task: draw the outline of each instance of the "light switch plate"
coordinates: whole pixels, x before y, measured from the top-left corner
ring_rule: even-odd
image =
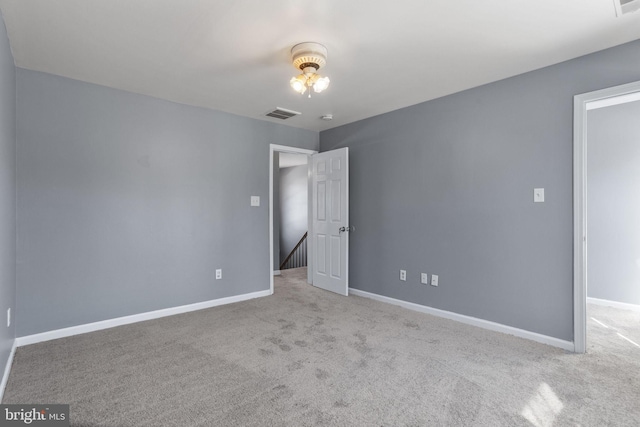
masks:
[[[544,188],[534,188],[534,202],[538,203],[540,202],[544,202],[545,200]]]
[[[433,274],[432,276],[431,283],[432,286],[438,286],[439,279],[438,275]]]
[[[428,274],[426,273],[421,273],[421,283],[424,284],[429,284]]]
[[[251,196],[251,206],[258,207],[256,206],[260,206],[260,197],[258,196]]]

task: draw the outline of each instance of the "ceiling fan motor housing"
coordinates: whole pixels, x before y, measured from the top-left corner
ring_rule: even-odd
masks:
[[[311,67],[315,68],[317,70],[326,64],[327,52],[326,47],[318,43],[312,42],[304,42],[296,45],[291,49],[291,53],[294,67],[301,70]]]

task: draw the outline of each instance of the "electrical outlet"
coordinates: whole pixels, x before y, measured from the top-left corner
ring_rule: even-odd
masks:
[[[421,283],[424,284],[429,284],[428,274],[426,273],[421,273]]]
[[[7,311],[7,327],[9,327],[11,323],[11,308],[8,308]]]
[[[432,276],[431,285],[434,286],[438,287],[438,275],[433,274]]]
[[[215,276],[216,280],[218,280],[222,279],[222,269],[216,269]]]
[[[406,281],[406,270],[400,270],[400,280],[402,281]]]

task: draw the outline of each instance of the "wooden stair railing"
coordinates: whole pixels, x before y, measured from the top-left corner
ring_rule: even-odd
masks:
[[[303,267],[307,266],[307,245],[306,241],[307,237],[307,233],[306,231],[302,237],[293,249],[281,264],[279,268],[281,270],[285,269]]]

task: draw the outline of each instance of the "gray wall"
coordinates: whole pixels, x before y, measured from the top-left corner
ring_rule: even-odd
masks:
[[[280,262],[283,262],[307,230],[308,226],[308,165],[280,168]]]
[[[350,224],[358,227],[350,236],[350,287],[479,318],[566,340],[573,340],[572,287],[572,154],[573,95],[640,80],[640,40],[628,44],[407,108],[322,132],[320,138],[321,151],[348,146],[350,150]],[[440,275],[440,287],[425,286],[419,283],[420,272]],[[533,203],[533,187],[545,187],[546,203]],[[408,282],[398,281],[399,269],[408,270]]]
[[[33,71],[17,69],[17,159],[18,201],[17,336],[21,336],[133,314],[269,289],[268,180],[270,143],[318,149],[318,133],[200,108],[191,107]],[[250,207],[250,195],[261,196],[261,207]],[[223,279],[215,281],[214,269],[223,268]]]
[[[587,117],[587,153],[588,283],[588,296],[607,300],[640,305],[640,101],[633,102],[589,111]]]
[[[15,105],[16,95],[15,68],[2,15],[0,13],[0,381],[15,338],[16,267],[16,224],[15,220],[16,204],[16,182],[15,178],[16,170],[16,109]],[[12,309],[12,323],[10,327],[6,328],[6,315],[8,307]]]

